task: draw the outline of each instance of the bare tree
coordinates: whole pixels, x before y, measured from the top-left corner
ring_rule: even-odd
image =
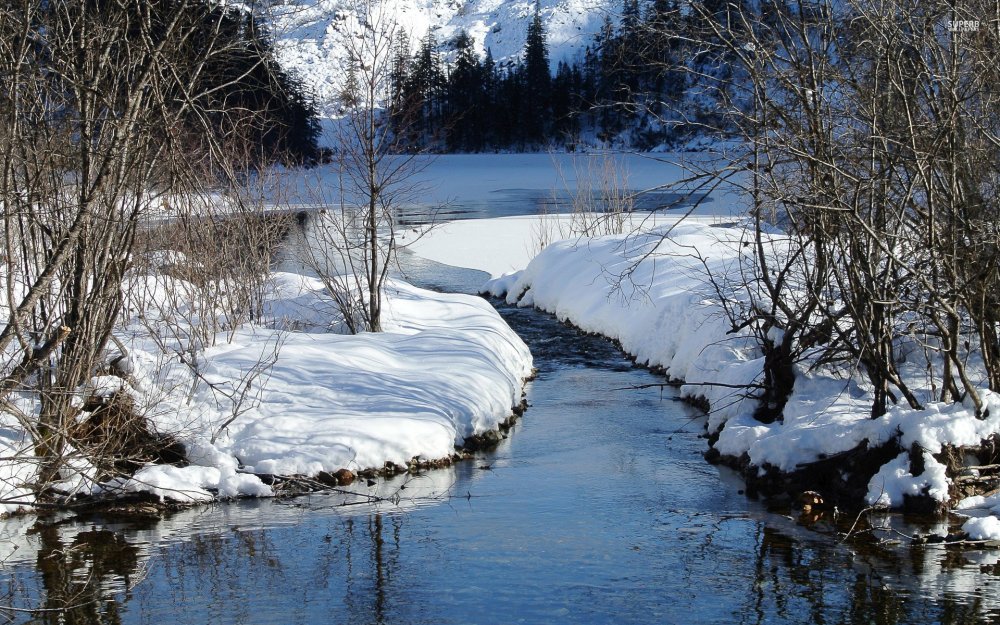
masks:
[[[310,224],[312,240],[307,246],[307,262],[321,278],[343,314],[350,331],[381,331],[384,287],[395,258],[397,242],[398,210],[402,204],[415,196],[420,184],[414,177],[427,163],[407,149],[405,123],[397,102],[394,112],[398,119],[394,129],[387,109],[391,103],[393,71],[398,60],[398,44],[401,27],[384,3],[360,0],[350,4],[357,22],[341,23],[344,52],[343,83],[339,100],[340,117],[337,121],[335,164],[338,174],[334,197],[329,196],[330,189],[316,189],[316,202],[326,208]]]
[[[0,7],[0,198],[5,249],[1,307],[5,318],[0,334],[0,398],[4,410],[15,415],[32,437],[41,469],[37,480],[40,491],[57,479],[70,454],[76,453],[76,423],[85,403],[81,387],[107,360],[112,333],[124,307],[123,279],[134,261],[137,242],[147,221],[166,218],[168,198],[204,190],[206,180],[193,174],[208,170],[225,179],[226,144],[257,121],[253,111],[230,111],[210,97],[222,82],[240,79],[204,76],[210,61],[238,51],[241,41],[231,36],[232,10],[199,0],[120,0],[37,3],[26,0],[13,0]],[[20,410],[9,400],[14,392],[23,390],[38,394],[38,412]],[[220,116],[234,123],[219,123]]]
[[[997,388],[997,208],[998,154],[997,47],[1000,24],[995,3],[891,0],[822,0],[751,3],[734,1],[691,4],[688,64],[682,68],[699,87],[696,97],[712,101],[720,115],[703,123],[728,138],[742,140],[724,155],[726,173],[740,169],[753,223],[744,242],[754,253],[745,255],[741,271],[746,281],[720,281],[721,295],[749,302],[745,308],[732,307],[734,330],[747,328],[756,336],[765,358],[759,419],[776,420],[793,388],[797,364],[859,372],[873,392],[872,417],[901,400],[916,408],[924,402],[900,368],[900,347],[918,341],[931,385],[943,400],[969,399],[980,412],[983,406],[970,362],[981,362],[989,387]]]

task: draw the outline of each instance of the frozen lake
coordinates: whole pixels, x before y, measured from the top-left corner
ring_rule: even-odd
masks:
[[[398,189],[402,223],[572,212],[575,201],[607,198],[625,198],[636,211],[661,210],[670,214],[735,215],[742,210],[733,186],[708,186],[693,178],[706,171],[714,171],[723,166],[702,154],[463,154],[412,157],[405,166],[408,175]],[[271,196],[294,208],[314,208],[324,204],[335,205],[347,194],[342,192],[343,184],[334,165],[324,165],[310,170],[291,172],[274,180],[281,185]]]

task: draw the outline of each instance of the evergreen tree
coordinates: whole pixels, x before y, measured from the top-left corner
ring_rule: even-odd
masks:
[[[570,66],[566,61],[561,61],[558,66],[557,71],[552,83],[552,131],[553,139],[570,145],[574,144],[579,140],[580,128],[580,100],[579,95],[582,88],[582,75],[577,65]]]
[[[346,76],[342,87],[338,96],[338,102],[341,114],[356,107],[360,102],[359,86],[357,78],[357,64],[353,61],[349,63]]]
[[[523,114],[523,125],[526,139],[530,142],[539,143],[545,138],[546,124],[550,114],[550,104],[551,74],[546,36],[541,18],[539,4],[536,0],[534,15],[528,28],[524,59],[523,79],[524,83]]]
[[[413,62],[408,85],[408,100],[414,108],[415,128],[423,135],[418,139],[426,145],[437,133],[441,122],[445,81],[436,39],[432,33],[427,33]]]
[[[648,44],[648,53],[644,59],[647,70],[646,81],[650,90],[659,96],[657,100],[675,104],[679,102],[684,92],[685,76],[683,69],[683,59],[680,53],[682,48],[683,34],[682,30],[683,22],[677,0],[653,0],[647,20]]]
[[[497,105],[494,110],[496,125],[496,143],[498,147],[513,147],[517,145],[523,145],[526,136],[522,113],[524,107],[524,93],[522,73],[518,68],[514,67],[503,72],[499,79],[497,91]]]
[[[482,117],[485,121],[482,131],[482,137],[483,147],[491,146],[496,147],[498,143],[497,129],[498,91],[500,80],[499,70],[494,60],[491,49],[487,48],[486,56],[483,62],[483,104]]]
[[[313,162],[317,157],[319,128],[315,106],[306,96],[300,82],[283,70],[277,62],[270,34],[257,21],[251,13],[205,4],[198,16],[206,32],[205,40],[214,40],[225,53],[213,56],[204,66],[196,67],[177,66],[177,72],[182,75],[191,73],[192,93],[202,93],[200,106],[211,113],[210,121],[216,133],[215,140],[224,143],[227,150],[238,158],[261,162],[280,161],[293,164]],[[201,128],[200,120],[191,120],[192,128]],[[205,137],[196,137],[195,141],[206,141]]]
[[[408,90],[408,85],[411,61],[411,56],[409,39],[404,31],[398,30],[393,45],[392,57],[389,80],[389,87],[390,91],[388,110],[390,123],[394,134],[401,138],[409,132],[413,121],[413,105],[410,101],[411,94]]]
[[[643,25],[638,0],[625,0],[620,24],[617,35],[616,57],[615,61],[617,77],[619,83],[618,88],[623,91],[628,98],[632,98],[639,90],[639,84],[641,59],[644,49]]]
[[[752,15],[743,0],[692,0],[692,6],[686,27],[690,30],[689,36],[693,41],[705,42],[688,61],[696,75],[704,77],[691,105],[694,117],[704,126],[720,129],[728,124],[723,111],[741,107],[740,101],[746,92],[738,87],[742,79],[734,73],[742,64],[738,62],[734,52],[720,37],[720,33],[725,33],[725,38],[739,38],[744,25],[743,16]]]
[[[580,94],[583,104],[581,108],[583,116],[583,125],[592,128],[597,124],[597,105],[601,98],[602,80],[602,63],[599,51],[596,46],[596,36],[595,43],[585,49],[582,70],[583,85]]]
[[[537,1],[528,29],[522,60],[499,70],[489,49],[481,62],[471,37],[463,31],[450,43],[456,56],[446,74],[433,35],[425,37],[416,56],[410,57],[401,42],[394,63],[392,110],[415,110],[416,131],[410,135],[413,147],[427,148],[442,138],[439,148],[454,151],[478,151],[489,148],[522,149],[550,142],[574,144],[585,129],[594,129],[603,141],[625,140],[650,145],[662,143],[686,115],[675,112],[685,104],[685,60],[682,42],[694,38],[700,32],[679,9],[679,0],[650,0],[644,12],[639,0],[623,0],[622,20],[616,27],[608,16],[589,47],[585,50],[582,63],[559,62],[555,76],[550,73],[548,47],[540,7]],[[723,0],[693,0],[712,3]]]
[[[482,116],[485,100],[484,94],[485,76],[471,37],[464,30],[455,38],[456,59],[449,75],[447,91],[448,103],[446,136],[448,150],[453,151],[459,150],[476,151],[482,149],[483,137],[481,126],[485,120]]]
[[[594,48],[594,56],[592,60],[595,64],[592,70],[595,89],[594,94],[594,103],[597,114],[595,122],[598,129],[598,138],[605,141],[610,141],[618,128],[617,117],[611,105],[614,101],[617,81],[616,73],[617,65],[617,45],[614,26],[610,17],[606,15],[602,25],[595,37]]]
[[[617,130],[626,127],[633,122],[640,98],[640,58],[643,52],[642,23],[638,0],[625,0],[620,24],[615,38],[613,59],[611,70],[615,120],[613,125]]]

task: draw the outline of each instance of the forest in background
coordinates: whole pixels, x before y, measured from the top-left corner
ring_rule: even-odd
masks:
[[[355,331],[380,329],[382,285],[392,264],[396,211],[407,199],[412,160],[392,156],[423,151],[541,148],[564,136],[567,150],[589,134],[606,140],[657,123],[656,131],[712,136],[711,158],[684,183],[696,192],[728,184],[741,191],[747,215],[739,264],[706,278],[735,334],[751,334],[763,363],[759,380],[743,391],[755,401],[757,422],[779,423],[803,373],[822,373],[857,381],[876,419],[899,405],[918,411],[936,402],[968,405],[980,420],[989,419],[989,397],[1000,388],[1000,238],[997,203],[1000,160],[1000,17],[986,0],[959,7],[946,1],[828,2],[631,3],[619,25],[606,27],[586,57],[592,69],[562,64],[553,78],[537,10],[522,61],[500,70],[474,57],[466,37],[447,72],[431,37],[413,58],[390,15],[368,20],[347,40],[353,47],[343,77],[341,140],[327,155],[342,196],[331,201],[327,242],[340,248],[348,279],[327,281]],[[146,427],[139,411],[80,400],[85,384],[96,375],[130,375],[116,368],[129,358],[114,333],[132,313],[199,384],[205,347],[258,318],[282,225],[255,184],[277,164],[311,163],[319,159],[318,128],[308,98],[274,61],[266,32],[243,7],[225,8],[198,0],[105,0],[41,4],[24,0],[0,8],[0,196],[6,252],[1,268],[5,324],[0,332],[0,407],[30,438],[39,475],[32,488],[42,492],[82,458],[114,476],[156,456],[137,452],[129,437]],[[184,287],[168,294],[135,280],[137,275],[175,280]],[[556,103],[588,90],[596,95],[556,117]],[[579,92],[554,87],[576,72],[586,84]],[[230,395],[244,397],[254,382],[246,377]],[[461,100],[489,96],[484,105]]]
[[[607,14],[598,33],[579,59],[559,61],[552,72],[545,30],[538,5],[528,27],[523,56],[497,64],[489,50],[481,60],[469,35],[463,32],[448,41],[438,41],[432,31],[421,40],[417,54],[410,55],[410,43],[402,32],[395,43],[389,111],[394,127],[403,134],[410,149],[455,152],[503,150],[524,151],[553,148],[573,150],[582,144],[645,150],[666,146],[678,147],[719,127],[722,120],[716,101],[709,97],[697,76],[704,74],[723,80],[730,78],[729,60],[719,47],[702,45],[716,30],[728,28],[733,16],[749,11],[750,3],[698,0],[687,7],[676,0],[625,1],[617,24]],[[758,8],[762,20],[778,8],[767,1]]]

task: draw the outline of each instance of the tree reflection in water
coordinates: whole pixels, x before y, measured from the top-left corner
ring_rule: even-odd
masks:
[[[885,547],[867,540],[858,541],[850,546],[827,546],[815,541],[800,541],[772,527],[762,524],[758,528],[758,545],[755,569],[753,615],[744,615],[741,623],[799,622],[877,625],[898,625],[914,623],[935,623],[955,625],[982,623],[984,618],[999,613],[983,604],[982,597],[946,593],[936,596],[922,596],[919,577],[929,566],[944,570],[960,556],[960,551],[899,546]],[[986,571],[973,570],[967,572],[976,575]]]
[[[37,547],[33,578],[22,573],[9,591],[15,606],[41,608],[35,613],[6,613],[10,622],[120,625],[126,623],[313,623],[504,622],[517,619],[519,606],[497,602],[495,613],[485,613],[456,599],[464,585],[477,584],[441,560],[455,546],[427,536],[425,528],[408,526],[409,515],[376,513],[362,516],[332,516],[302,526],[247,529],[184,536],[184,541],[149,547],[141,529],[77,524],[74,533],[61,524],[36,523],[30,534]],[[977,564],[974,552],[902,547],[876,548],[859,543],[850,546],[836,545],[835,539],[745,519],[753,531],[752,562],[747,562],[745,585],[738,581],[730,596],[733,621],[746,624],[808,622],[889,625],[923,622],[963,625],[998,617],[997,603],[984,600],[984,593],[934,592],[934,575],[972,575],[978,582],[997,579],[997,565]],[[699,597],[690,605],[677,605],[678,597],[658,597],[679,622],[698,622],[698,601],[719,602],[719,597]],[[525,599],[544,601],[545,588],[526,579],[509,581]],[[624,621],[637,622],[637,615],[622,615]],[[441,601],[426,601],[437,592]],[[710,544],[711,532],[702,538]]]
[[[75,624],[105,623],[109,625],[121,623],[120,605],[115,596],[127,602],[129,592],[133,585],[142,581],[143,566],[139,547],[128,541],[123,533],[102,529],[79,531],[68,544],[61,538],[59,525],[39,520],[30,533],[37,538],[38,544],[36,567],[44,592],[32,623]],[[11,614],[10,621],[16,621],[15,615]]]

